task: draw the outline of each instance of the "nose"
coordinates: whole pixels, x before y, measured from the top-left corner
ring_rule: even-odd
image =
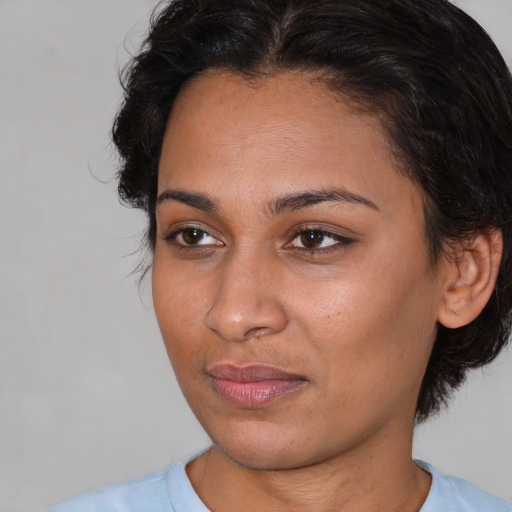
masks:
[[[258,338],[278,333],[285,329],[288,319],[284,305],[279,297],[279,279],[276,273],[271,270],[272,264],[266,264],[260,259],[243,256],[231,258],[231,261],[227,262],[219,280],[219,285],[211,307],[206,316],[206,326],[226,341],[243,341],[253,338]]]

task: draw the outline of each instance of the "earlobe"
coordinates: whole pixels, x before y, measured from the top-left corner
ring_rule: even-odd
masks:
[[[462,241],[453,248],[453,255],[448,263],[443,299],[438,316],[439,323],[449,328],[456,328],[464,326],[474,320],[484,308],[493,292],[501,259],[503,242],[501,230],[494,230],[485,232],[479,232],[473,239]]]

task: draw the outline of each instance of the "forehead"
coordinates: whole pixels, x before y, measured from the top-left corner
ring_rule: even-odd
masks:
[[[178,96],[169,118],[163,144],[159,173],[159,191],[168,188],[184,188],[209,193],[214,189],[221,195],[235,192],[251,191],[253,199],[259,196],[254,191],[263,191],[268,200],[273,192],[293,193],[301,189],[322,189],[342,186],[375,202],[375,194],[386,195],[392,200],[400,192],[396,187],[416,187],[399,172],[387,135],[377,116],[362,112],[346,97],[333,91],[312,74],[290,72],[250,81],[229,73],[209,72],[189,82]]]
[[[345,125],[350,124],[350,130],[355,130],[359,127],[366,127],[366,137],[373,136],[374,141],[387,145],[387,135],[377,116],[364,111],[360,103],[326,85],[319,76],[304,72],[289,71],[266,77],[246,79],[238,75],[217,71],[208,71],[189,81],[179,93],[169,117],[167,130],[172,130],[174,124],[180,123],[180,130],[190,129],[197,135],[207,136],[212,143],[216,142],[214,137],[222,127],[222,135],[231,135],[234,141],[257,144],[258,138],[265,143],[264,135],[268,135],[282,143],[302,142],[304,150],[312,149],[316,146],[327,146],[333,140],[332,135]]]

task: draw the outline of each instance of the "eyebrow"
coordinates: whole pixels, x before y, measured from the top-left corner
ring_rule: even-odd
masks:
[[[299,192],[301,193],[293,193],[273,200],[267,205],[270,216],[276,216],[302,209],[325,202],[338,202],[356,204],[362,205],[378,211],[380,210],[371,200],[342,188],[331,188],[327,189]],[[190,192],[179,189],[167,189],[157,196],[157,206],[166,201],[171,200],[175,200],[210,214],[216,214],[220,213],[221,209],[218,203],[212,198],[202,193]]]
[[[214,199],[211,198],[204,194],[192,192],[188,192],[180,189],[167,189],[157,196],[157,206],[166,201],[171,200],[175,200],[210,214],[214,214],[219,213],[220,208]]]
[[[328,189],[316,190],[292,194],[277,199],[271,202],[268,207],[271,215],[274,216],[306,208],[324,202],[337,202],[357,204],[365,206],[375,210],[380,211],[376,204],[364,197],[342,188],[332,188]]]

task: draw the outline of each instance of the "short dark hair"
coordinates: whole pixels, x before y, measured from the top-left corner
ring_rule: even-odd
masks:
[[[418,399],[416,417],[419,423],[438,410],[452,391],[464,381],[466,371],[492,361],[507,342],[512,324],[512,79],[506,64],[489,36],[472,18],[445,0],[177,0],[162,6],[153,16],[148,38],[123,75],[125,97],[114,124],[113,139],[120,154],[119,193],[122,200],[147,212],[149,219],[147,241],[154,250],[158,164],[166,123],[175,99],[185,83],[209,69],[225,70],[248,78],[269,76],[289,69],[316,73],[330,86],[380,117],[395,150],[399,170],[415,181],[423,192],[427,246],[434,265],[447,242],[467,239],[479,231],[501,230],[505,246],[493,295],[480,315],[471,324],[452,330],[440,325]]]

